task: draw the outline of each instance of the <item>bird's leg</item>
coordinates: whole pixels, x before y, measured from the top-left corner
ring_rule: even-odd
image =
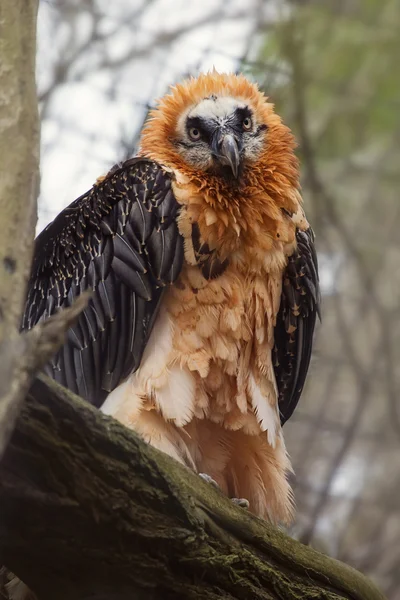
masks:
[[[247,499],[243,498],[230,498],[231,501],[238,506],[245,509],[249,509],[249,502]],[[199,473],[199,476],[206,482],[218,489],[220,489],[220,487],[218,483],[209,475],[205,473]]]

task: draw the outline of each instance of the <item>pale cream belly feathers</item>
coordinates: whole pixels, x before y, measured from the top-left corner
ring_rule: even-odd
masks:
[[[246,238],[256,240],[243,246],[241,234],[224,218],[222,226],[218,213],[209,207],[200,196],[196,204],[190,186],[176,184],[174,193],[183,206],[179,221],[180,230],[185,239],[185,264],[177,283],[166,291],[164,301],[143,355],[140,368],[109,395],[102,409],[139,433],[145,440],[198,472],[205,472],[218,482],[224,492],[231,496],[248,498],[252,512],[274,521],[290,521],[292,509],[292,496],[286,477],[291,468],[282,437],[271,353],[274,344],[273,333],[281,296],[282,270],[294,245],[294,219],[305,227],[307,223],[301,210],[292,218],[280,215],[279,234],[275,239],[264,237],[253,232]],[[197,263],[191,238],[193,222],[199,223],[202,239],[218,252],[222,260],[229,258],[229,264],[218,278],[208,280],[204,278]]]

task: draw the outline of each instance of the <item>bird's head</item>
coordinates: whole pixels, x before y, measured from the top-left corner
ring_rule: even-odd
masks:
[[[221,74],[214,71],[188,80],[172,88],[171,93],[160,100],[157,106],[151,113],[141,138],[141,153],[146,156],[193,179],[200,176],[217,185],[237,187],[250,172],[250,179],[259,173],[262,179],[269,168],[270,174],[278,168],[283,174],[288,173],[297,185],[297,162],[294,156],[294,141],[289,129],[282,122],[279,116],[274,113],[273,106],[255,84],[241,75]],[[247,176],[247,184],[252,183]]]
[[[197,168],[223,177],[227,179],[238,179],[244,164],[258,159],[264,144],[267,124],[257,117],[256,109],[248,100],[222,92],[218,95],[214,93],[203,98],[198,102],[190,106],[180,116],[177,122],[175,145],[185,162]]]

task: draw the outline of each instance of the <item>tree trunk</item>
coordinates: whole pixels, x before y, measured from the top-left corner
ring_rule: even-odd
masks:
[[[0,5],[0,233],[0,459],[12,431],[33,376],[65,341],[65,332],[72,324],[89,299],[87,294],[81,295],[73,307],[56,315],[27,334],[20,335],[21,316],[25,303],[27,282],[29,277],[37,211],[37,201],[39,178],[39,127],[35,80],[36,31],[37,0],[1,0]]]
[[[307,598],[376,600],[384,598],[370,581],[354,570],[299,543],[238,507],[188,469],[143,442],[134,433],[45,378],[40,377],[33,385],[0,468],[0,546],[4,551],[3,561],[37,593],[39,600],[98,600],[234,598],[239,599],[292,599]]]
[[[0,457],[11,432],[21,404],[29,386],[30,380],[25,343],[30,340],[19,338],[20,321],[26,293],[26,285],[29,274],[37,211],[36,205],[39,182],[39,126],[35,78],[36,30],[37,0],[1,0],[0,5],[0,225]]]

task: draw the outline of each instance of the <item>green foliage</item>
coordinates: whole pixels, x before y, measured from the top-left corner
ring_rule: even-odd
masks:
[[[400,53],[400,4],[395,0],[369,0],[363,3],[362,12],[345,6],[338,9],[335,2],[326,2],[316,5],[307,3],[292,13],[288,19],[278,24],[274,30],[267,35],[259,56],[259,64],[271,64],[281,72],[278,76],[273,70],[256,68],[253,72],[264,84],[265,90],[287,118],[292,120],[295,109],[294,105],[293,74],[294,62],[301,62],[302,78],[308,114],[308,124],[314,140],[318,145],[318,158],[332,160],[371,150],[393,133],[394,128],[399,127],[400,89],[398,74],[398,57]]]

